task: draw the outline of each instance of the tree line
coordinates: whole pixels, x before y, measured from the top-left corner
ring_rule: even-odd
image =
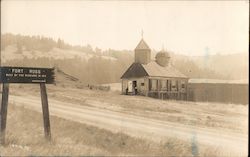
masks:
[[[50,51],[54,48],[58,48],[64,50],[74,50],[79,51],[83,53],[93,54],[93,57],[87,60],[78,57],[61,59],[56,59],[43,57],[30,59],[26,57],[22,59],[9,60],[3,64],[5,65],[20,66],[46,66],[51,67],[56,66],[67,73],[75,77],[79,78],[82,82],[86,82],[86,84],[97,84],[104,83],[119,82],[122,75],[124,73],[134,60],[133,57],[134,52],[130,50],[116,50],[112,49],[104,50],[97,48],[94,49],[91,45],[79,46],[81,45],[71,45],[65,42],[61,39],[56,40],[51,38],[40,36],[34,36],[16,35],[8,33],[1,35],[1,50],[4,50],[7,46],[12,45],[16,45],[18,53],[22,53],[24,47],[26,51],[35,51],[33,50],[44,52]],[[181,72],[191,78],[201,78],[222,79],[226,78],[222,75],[217,73],[209,69],[202,68],[198,66],[192,60],[179,58],[178,57],[174,59],[173,65]],[[102,56],[107,56],[116,58],[114,60],[104,59]]]

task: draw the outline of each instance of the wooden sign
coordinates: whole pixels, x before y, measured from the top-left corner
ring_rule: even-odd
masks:
[[[22,67],[0,67],[0,83],[40,83],[53,84],[54,82],[54,69],[52,68],[40,68]]]
[[[0,142],[1,144],[5,144],[5,134],[7,118],[8,99],[9,93],[9,83],[39,83],[40,85],[42,107],[44,126],[44,130],[45,138],[49,140],[51,139],[50,123],[49,114],[48,100],[47,95],[46,88],[45,84],[49,83],[50,84],[54,83],[54,69],[52,68],[38,68],[18,67],[0,67],[0,83],[3,83],[2,90],[2,98],[0,116]]]

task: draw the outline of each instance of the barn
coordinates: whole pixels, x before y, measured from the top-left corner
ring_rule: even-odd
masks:
[[[183,74],[173,67],[173,66],[170,62],[170,57],[168,52],[162,50],[155,55],[155,60],[151,60],[151,50],[146,42],[142,39],[136,47],[134,51],[135,55],[134,59],[134,63],[129,67],[121,77],[122,83],[122,94],[131,95],[140,95],[159,98],[162,99],[166,99],[187,100],[187,91],[188,77]]]

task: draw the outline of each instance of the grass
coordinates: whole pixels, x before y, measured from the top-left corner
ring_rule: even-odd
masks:
[[[67,120],[51,115],[51,120],[52,142],[45,141],[43,137],[43,129],[42,114],[37,112],[26,109],[23,107],[18,107],[10,102],[8,116],[6,137],[7,145],[0,147],[0,156],[26,156],[37,155],[41,156],[56,155],[65,155],[74,156],[85,155],[98,156],[102,155],[109,156],[127,156],[131,155],[140,156],[219,156],[225,156],[225,152],[221,152],[215,148],[199,145],[195,150],[192,142],[185,142],[181,140],[172,138],[164,139],[159,143],[156,143],[142,139],[129,136],[121,132],[115,133],[96,127]],[[47,86],[49,98],[58,99],[62,101],[70,102],[100,108],[104,107],[110,110],[125,112],[132,114],[190,125],[195,125],[207,127],[234,130],[239,130],[243,133],[249,130],[244,126],[248,113],[245,111],[248,106],[229,104],[201,103],[165,101],[144,97],[123,96],[116,93],[85,90],[83,89],[65,88],[53,86]],[[39,96],[39,87],[25,85],[16,87],[11,93],[17,95],[25,95],[29,93]],[[94,106],[92,103],[88,104],[91,100],[102,102],[100,105]],[[238,118],[229,121],[229,118]]]
[[[157,144],[137,138],[130,137],[123,133],[113,133],[109,131],[95,127],[70,121],[53,116],[51,116],[51,122],[52,140],[50,143],[44,139],[43,132],[42,114],[37,112],[26,109],[23,107],[12,106],[14,105],[10,103],[8,114],[6,136],[6,145],[1,147],[0,156],[12,156],[57,155],[91,155],[95,156],[100,155],[157,155],[164,156],[176,153],[175,147],[165,147],[163,143]],[[181,154],[189,154],[190,156],[189,146],[182,143],[173,143],[173,145],[182,149]]]
[[[10,104],[8,109],[8,114],[6,136],[6,145],[0,147],[0,155],[3,156],[52,156],[74,156],[85,155],[98,156],[102,155],[109,156],[113,155],[118,156],[171,156],[192,156],[192,144],[173,138],[163,140],[159,143],[156,143],[138,138],[131,137],[123,133],[113,133],[109,131],[88,125],[78,123],[52,116],[50,117],[51,122],[52,140],[49,142],[44,139],[43,130],[42,114],[40,113]],[[212,151],[206,147],[202,147],[198,153],[203,156],[215,156],[217,151]]]
[[[188,125],[194,125],[200,127],[204,127],[214,129],[214,128],[219,129],[235,131],[241,133],[248,133],[247,124],[247,118],[248,114],[247,111],[248,105],[224,104],[220,103],[192,102],[181,101],[167,100],[162,100],[140,96],[129,96],[121,95],[117,93],[113,92],[108,92],[98,91],[67,89],[68,93],[56,87],[52,87],[48,89],[53,93],[50,96],[56,99],[74,103],[98,108],[102,108],[115,111],[127,113],[150,118]],[[97,103],[92,103],[93,100]]]

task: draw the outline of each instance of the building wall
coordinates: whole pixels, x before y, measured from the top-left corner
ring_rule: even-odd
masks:
[[[126,89],[129,81],[137,81],[137,83],[138,95],[142,95],[147,96],[163,99],[170,99],[185,100],[203,102],[215,102],[228,103],[243,104],[247,104],[249,103],[248,98],[248,84],[225,84],[219,83],[221,84],[207,83],[187,83],[188,81],[187,79],[173,78],[167,78],[171,82],[169,85],[168,90],[164,90],[158,89],[149,91],[148,89],[150,89],[149,79],[153,79],[157,80],[157,89],[161,86],[159,82],[162,80],[166,80],[166,77],[163,79],[159,77],[160,78],[156,78],[140,77],[142,78],[137,78],[123,79],[122,82],[122,94],[126,94]],[[171,90],[170,91],[170,86],[172,86],[172,82],[173,80],[177,81],[178,83],[178,90],[171,88]],[[184,81],[185,85],[185,89],[181,88],[181,82]]]
[[[163,99],[171,99],[182,100],[186,100],[187,98],[187,85],[188,79],[182,78],[173,78],[155,77],[150,77],[149,85],[149,89],[148,96],[151,97]]]
[[[140,78],[134,78],[126,79],[122,79],[122,94],[126,94],[126,89],[129,88],[128,86],[130,82],[136,81],[137,83],[137,89],[138,95],[146,95],[148,87],[147,77],[146,79],[146,77],[142,77]],[[132,93],[127,93],[130,94],[134,94]]]
[[[136,78],[122,79],[122,94],[135,94],[133,90],[132,92],[128,89],[130,89],[129,84],[134,84],[131,82],[136,81],[137,83],[137,89],[138,95],[150,96],[151,97],[161,98],[168,99],[166,98],[185,100],[187,99],[187,79],[175,78],[171,78],[153,77],[155,78],[149,77],[142,77],[140,78]],[[182,85],[183,83],[184,87],[183,89]]]
[[[194,101],[207,102],[205,101],[212,102],[232,103],[241,104],[248,104],[248,84],[225,84],[219,83],[221,84],[209,83],[189,83],[188,86],[188,100],[190,101]]]

